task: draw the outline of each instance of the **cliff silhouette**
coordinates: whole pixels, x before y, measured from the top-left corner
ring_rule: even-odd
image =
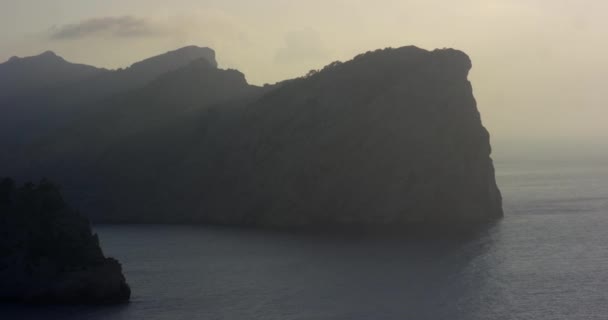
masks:
[[[130,295],[130,290],[122,273],[121,266],[115,259],[104,257],[97,236],[92,233],[88,220],[69,207],[63,199],[58,187],[47,180],[43,180],[37,185],[29,183],[17,188],[12,179],[6,178],[0,180],[0,300],[29,303],[102,304],[128,302]]]
[[[337,62],[303,77],[263,87],[249,85],[243,74],[235,70],[223,70],[207,59],[195,59],[140,86],[111,94],[81,106],[82,112],[49,134],[21,145],[16,157],[27,161],[11,161],[4,169],[23,177],[49,176],[65,185],[69,197],[95,221],[118,222],[187,222],[288,227],[298,226],[448,224],[465,225],[494,220],[502,216],[502,199],[495,180],[488,132],[482,125],[468,76],[472,61],[463,52],[451,49],[429,51],[410,46],[369,52],[344,63]]]

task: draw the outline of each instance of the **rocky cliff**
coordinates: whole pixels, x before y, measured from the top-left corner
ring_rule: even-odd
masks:
[[[413,46],[367,53],[345,63],[336,63],[306,77],[289,82],[247,105],[235,116],[229,129],[219,134],[224,139],[221,160],[211,164],[205,159],[190,160],[211,170],[184,169],[200,179],[198,212],[203,218],[217,223],[292,226],[344,224],[363,225],[393,225],[418,223],[465,224],[492,220],[503,216],[501,196],[496,184],[488,132],[482,125],[470,82],[466,79],[472,63],[465,53],[454,50],[437,50],[430,52]]]
[[[248,85],[243,75],[233,70],[222,70],[203,62],[193,63],[161,77],[140,89],[106,99],[92,109],[100,111],[78,118],[57,135],[50,135],[26,151],[33,162],[22,172],[51,175],[71,190],[70,196],[98,221],[127,222],[167,222],[281,226],[454,224],[465,225],[497,219],[502,216],[501,197],[495,181],[488,133],[482,124],[468,77],[472,61],[462,52],[450,49],[428,51],[414,47],[371,51],[344,63],[335,63],[300,78],[261,88]]]
[[[29,184],[17,189],[11,179],[2,179],[0,183],[0,301],[11,301],[31,303],[101,304],[127,302],[130,296],[130,290],[121,271],[121,265],[113,258],[105,258],[101,250],[97,236],[92,234],[88,220],[66,206],[56,186],[46,180],[37,185]]]

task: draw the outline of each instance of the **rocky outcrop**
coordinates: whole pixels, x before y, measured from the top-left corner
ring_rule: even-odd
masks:
[[[452,49],[428,51],[413,47],[372,51],[345,63],[335,63],[318,72],[312,72],[306,77],[288,82],[246,106],[236,115],[230,128],[217,136],[233,137],[222,142],[225,149],[210,153],[225,153],[220,162],[210,163],[201,157],[191,161],[209,169],[199,175],[193,167],[182,169],[200,180],[198,211],[205,219],[216,223],[285,226],[444,224],[451,225],[464,225],[493,220],[503,216],[501,196],[496,184],[488,132],[482,125],[470,83],[467,78],[471,65],[469,57],[462,52]]]
[[[178,69],[187,65],[193,61],[203,59],[214,68],[218,68],[215,51],[209,48],[193,46],[188,46],[153,57],[144,60],[133,64],[128,70],[134,73],[147,74],[151,74],[153,78],[166,72]]]
[[[122,273],[121,266],[115,259],[104,257],[97,236],[92,234],[88,220],[66,206],[56,186],[46,180],[37,185],[29,184],[17,189],[11,179],[3,179],[0,183],[0,301],[8,301],[29,303],[102,304],[127,302],[130,297],[130,290]]]
[[[56,135],[49,135],[27,151],[31,165],[22,172],[51,174],[76,193],[69,195],[96,220],[109,222],[204,223],[267,226],[388,225],[435,224],[466,225],[493,220],[502,216],[502,199],[495,180],[489,136],[481,121],[468,77],[472,62],[464,52],[450,49],[429,51],[413,47],[371,51],[344,63],[337,62],[300,78],[261,88],[248,85],[243,74],[233,70],[221,70],[201,59],[160,77],[141,88],[103,100],[100,104],[84,107],[99,111],[78,118]]]

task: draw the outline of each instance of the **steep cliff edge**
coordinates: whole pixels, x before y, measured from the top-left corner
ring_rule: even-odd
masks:
[[[66,206],[56,186],[47,181],[43,181],[38,185],[29,184],[17,189],[11,179],[1,179],[0,184],[0,301],[12,301],[30,303],[98,304],[119,303],[129,301],[130,291],[121,270],[121,265],[113,258],[105,258],[101,250],[97,236],[92,234],[88,220]]]
[[[335,63],[300,78],[261,88],[249,85],[239,71],[217,69],[214,64],[196,61],[158,78],[144,87],[107,98],[98,105],[83,108],[102,111],[86,114],[62,129],[63,134],[50,135],[25,149],[29,164],[18,171],[21,177],[44,173],[64,185],[72,203],[89,213],[94,220],[103,222],[200,223],[290,227],[340,225],[382,225],[443,224],[465,226],[502,217],[502,199],[495,180],[489,134],[482,124],[468,75],[472,65],[468,56],[460,51],[449,49],[429,51],[413,47],[370,51],[344,63]]]
[[[472,61],[463,52],[449,49],[430,52],[414,47],[374,51],[361,55],[346,63],[335,63],[320,71],[286,83],[245,106],[233,116],[229,125],[206,134],[211,141],[200,147],[208,151],[188,160],[193,166],[181,168],[197,188],[190,198],[195,218],[216,223],[282,226],[352,225],[392,225],[417,223],[466,224],[493,220],[502,216],[502,199],[495,180],[488,132],[482,125],[468,76]]]

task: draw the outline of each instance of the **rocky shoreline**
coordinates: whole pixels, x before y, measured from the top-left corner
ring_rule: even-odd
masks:
[[[117,260],[105,257],[100,247],[97,235],[93,234],[88,220],[67,206],[60,194],[58,187],[48,181],[42,180],[38,186],[30,183],[18,188],[11,179],[5,178],[0,183],[0,301],[11,302],[43,304],[112,304],[129,302],[131,291],[122,272],[122,267]]]

